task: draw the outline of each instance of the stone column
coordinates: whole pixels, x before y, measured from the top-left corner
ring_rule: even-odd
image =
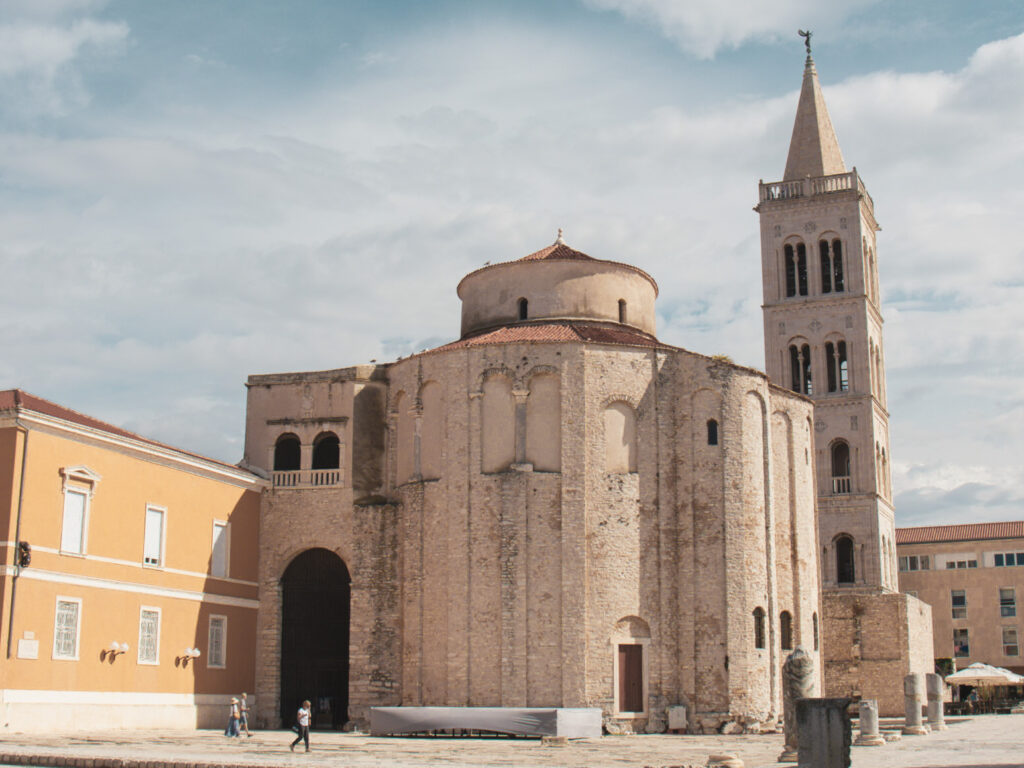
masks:
[[[922,723],[922,711],[921,702],[925,695],[924,676],[919,673],[905,675],[904,682],[905,704],[905,725],[902,730],[903,735],[926,735],[929,731]]]
[[[850,718],[846,711],[851,700],[843,698],[802,698],[796,702],[796,711],[799,747],[798,768],[850,768],[851,729]]]
[[[944,684],[942,677],[935,673],[927,673],[925,677],[927,696],[927,719],[928,725],[933,731],[946,730],[947,728],[944,722],[943,696]]]
[[[783,752],[778,758],[778,762],[798,762],[798,733],[796,713],[796,700],[808,697],[813,689],[813,674],[814,668],[812,656],[798,646],[788,657],[783,666],[783,705],[785,744]]]
[[[857,738],[854,742],[854,746],[878,746],[886,744],[879,732],[877,700],[860,700],[859,705],[859,733]]]

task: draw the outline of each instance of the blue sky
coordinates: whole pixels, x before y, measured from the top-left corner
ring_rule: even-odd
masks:
[[[763,368],[756,181],[778,179],[783,169],[804,61],[797,26],[814,30],[814,53],[845,160],[859,169],[876,203],[898,522],[904,524],[1024,518],[1023,232],[1024,184],[1024,15],[1015,2],[881,2],[597,0],[494,2],[135,2],[0,0],[0,339],[0,388],[17,386],[158,439],[230,461],[241,459],[245,377],[252,373],[330,368],[403,355],[458,336],[457,280],[486,261],[512,259],[548,244],[561,226],[570,244],[597,257],[636,263],[660,282],[659,335],[664,341]]]

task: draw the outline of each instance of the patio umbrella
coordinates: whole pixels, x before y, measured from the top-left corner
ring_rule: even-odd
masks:
[[[945,677],[945,683],[975,686],[987,685],[992,686],[1017,684],[1024,679],[1015,673],[980,662],[975,662],[965,668]]]

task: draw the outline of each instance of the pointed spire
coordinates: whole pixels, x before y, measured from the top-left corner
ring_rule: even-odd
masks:
[[[844,173],[846,169],[824,99],[813,59],[808,52],[806,60],[802,86],[783,180],[787,181],[801,179],[808,176],[815,177]]]

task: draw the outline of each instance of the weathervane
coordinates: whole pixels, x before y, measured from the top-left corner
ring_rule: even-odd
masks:
[[[805,44],[807,55],[810,56],[811,54],[811,48],[810,41],[813,33],[810,30],[806,31],[802,30],[798,30],[798,35],[805,39]]]

